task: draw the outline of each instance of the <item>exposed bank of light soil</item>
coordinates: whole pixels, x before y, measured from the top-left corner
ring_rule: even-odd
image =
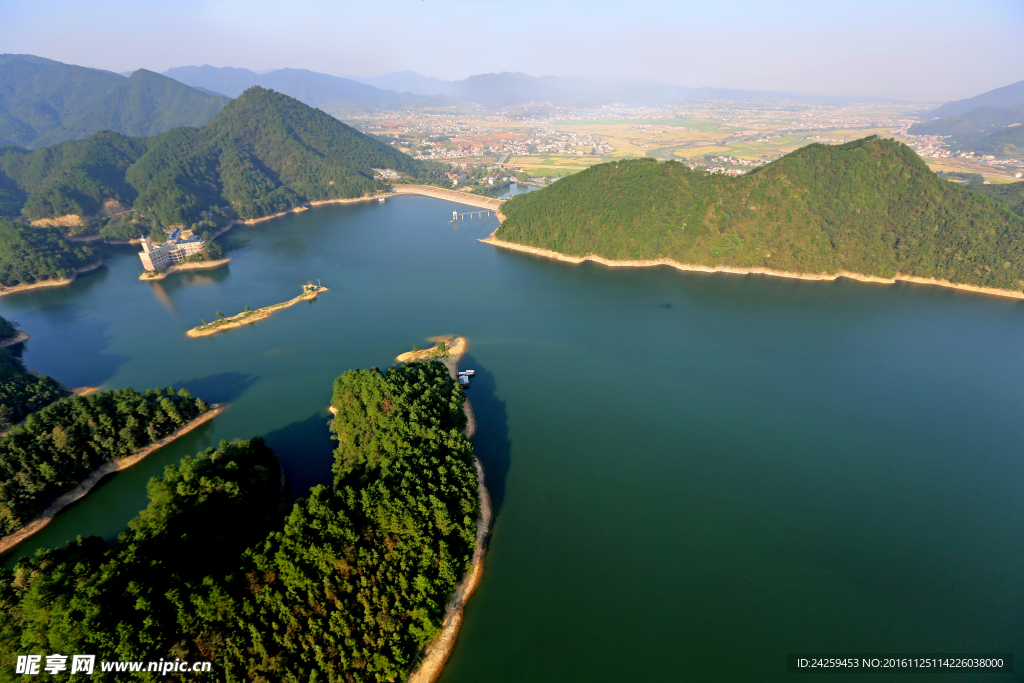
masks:
[[[97,484],[108,475],[128,468],[136,464],[155,451],[212,419],[223,411],[225,406],[218,404],[212,404],[209,410],[187,423],[171,434],[123,458],[107,462],[95,469],[80,483],[73,489],[63,494],[56,499],[37,517],[16,531],[0,539],[0,553],[6,552],[45,527],[65,508],[82,498]],[[91,393],[96,388],[83,388],[89,390],[80,395]]]
[[[426,648],[419,665],[408,679],[408,683],[433,683],[439,675],[453,648],[462,621],[465,604],[478,585],[482,572],[486,541],[493,516],[491,501],[485,485],[483,468],[479,460],[474,459],[478,477],[478,496],[480,507],[480,515],[477,521],[477,534],[471,567],[447,603],[441,631]],[[453,378],[457,376],[459,362],[467,347],[467,341],[461,337],[434,337],[429,340],[444,342],[449,356],[440,359],[447,367]],[[402,363],[423,361],[436,358],[432,348],[404,353],[395,358]],[[475,435],[477,423],[469,399],[464,402],[464,410],[467,416],[466,436],[471,438]]]
[[[12,336],[0,342],[0,347],[5,347],[26,341],[32,337],[25,332],[19,330]]]
[[[100,268],[103,264],[103,260],[98,260],[74,271],[70,277],[62,279],[49,279],[30,284],[21,284],[9,287],[0,287],[0,296],[43,287],[62,286],[72,283],[78,275],[92,271]]]
[[[250,324],[269,317],[273,312],[289,307],[301,302],[315,299],[320,293],[329,291],[328,287],[314,286],[292,300],[250,311],[246,311],[232,316],[190,329],[185,333],[190,337],[197,337],[208,336],[226,330]]]
[[[139,279],[145,281],[157,281],[175,273],[183,271],[216,268],[229,262],[231,258],[224,258],[222,259],[187,263],[183,263],[168,267],[167,269],[159,272],[155,271],[146,271],[139,276]]]
[[[943,280],[905,275],[897,273],[893,278],[887,278],[843,271],[834,274],[826,273],[800,273],[757,267],[748,268],[725,266],[707,266],[681,263],[670,259],[626,260],[613,260],[590,254],[582,257],[571,256],[554,251],[501,240],[493,233],[479,241],[499,247],[571,263],[577,264],[588,261],[611,267],[636,267],[669,266],[683,271],[713,273],[725,273],[747,275],[753,274],[816,281],[833,281],[839,278],[847,278],[862,282],[884,284],[892,284],[900,282],[940,286],[959,290],[998,296],[1024,299],[1024,291],[1009,290],[965,284],[958,284]]]
[[[391,192],[396,195],[418,195],[432,197],[464,204],[494,211],[498,210],[504,200],[431,186],[421,185],[394,185]]]

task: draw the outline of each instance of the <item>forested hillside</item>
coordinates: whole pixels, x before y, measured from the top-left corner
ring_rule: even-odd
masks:
[[[66,396],[70,393],[56,380],[48,376],[33,374],[26,370],[21,360],[11,354],[7,348],[0,348],[0,431],[5,431],[22,420],[29,414],[39,410],[59,399]],[[10,323],[1,317],[2,327],[10,327]]]
[[[968,185],[969,189],[978,193],[992,198],[1006,205],[1015,213],[1019,216],[1024,217],[1024,182],[1016,182],[1007,184],[991,184],[987,185],[979,183]]]
[[[193,399],[185,389],[176,392],[169,388],[165,390],[151,390],[141,394],[132,389],[110,390],[54,403],[30,415],[25,423],[14,427],[6,436],[0,437],[0,535],[9,534],[28,522],[58,496],[79,484],[92,470],[109,461],[123,457],[170,434],[210,408],[202,399]]]
[[[937,177],[908,146],[871,137],[838,146],[809,145],[747,175],[734,178],[691,170],[681,163],[640,160],[603,164],[574,175],[538,192],[515,196],[501,209],[508,218],[496,232],[500,239],[577,256],[594,254],[613,259],[671,258],[683,263],[713,266],[761,267],[807,273],[847,271],[889,277],[898,273],[1015,290],[1024,288],[1024,221],[1001,204]]]
[[[127,78],[115,73],[66,64],[29,55],[0,55],[0,144],[37,148],[68,140],[81,138],[102,130],[112,130],[129,136],[151,136],[178,126],[201,126],[210,120],[229,100],[225,97],[202,92],[170,78],[145,70],[137,71]]]
[[[22,284],[31,284],[42,280],[67,278],[77,270],[95,261],[96,255],[90,247],[71,244],[62,238],[58,230],[51,228],[33,228],[17,222],[0,219],[0,285],[7,287]]]
[[[201,129],[181,127],[152,138],[131,138],[109,132],[30,153],[14,148],[0,149],[0,212],[36,219],[74,214],[94,216],[104,211],[105,204],[134,205],[138,219],[164,226],[196,223],[210,207],[229,206],[240,218],[252,218],[290,209],[306,201],[357,197],[386,189],[385,183],[374,179],[374,168],[388,167],[417,182],[441,182],[444,168],[438,164],[418,161],[290,97],[256,87],[244,92]]]
[[[405,680],[423,646],[440,630],[446,602],[471,562],[479,510],[472,444],[465,438],[464,394],[440,362],[432,361],[388,369],[348,371],[335,382],[333,404],[338,411],[331,428],[336,440],[333,487],[317,486],[285,516],[280,509],[279,471],[272,453],[259,439],[227,445],[186,460],[149,484],[150,503],[112,548],[98,538],[83,539],[20,561],[12,572],[0,569],[0,681],[13,680],[15,654],[51,650],[96,653],[99,660],[156,660],[162,657],[212,661],[217,681],[368,683]]]

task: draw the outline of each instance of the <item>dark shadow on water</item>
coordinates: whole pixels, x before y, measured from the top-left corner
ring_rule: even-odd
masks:
[[[472,355],[466,355],[460,362],[460,369],[473,369],[476,373],[472,379],[467,394],[477,419],[477,432],[473,440],[475,451],[484,468],[486,484],[492,499],[495,517],[499,514],[505,497],[506,481],[510,465],[510,444],[506,403],[498,398],[495,375],[478,363]]]
[[[170,385],[178,389],[185,388],[195,397],[200,398],[209,403],[227,403],[235,401],[254,385],[259,378],[258,376],[245,373],[233,372],[226,372],[208,376],[203,378],[195,378],[185,381],[179,381]]]
[[[331,438],[328,426],[330,415],[324,411],[319,411],[306,420],[294,422],[282,428],[264,435],[267,444],[272,448],[282,461],[287,483],[286,493],[289,503],[300,497],[304,497],[312,487],[321,484],[330,486],[332,480],[331,469],[333,462],[334,442]]]

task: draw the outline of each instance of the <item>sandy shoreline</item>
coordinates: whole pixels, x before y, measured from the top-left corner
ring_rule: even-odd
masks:
[[[88,494],[95,485],[108,475],[128,468],[141,461],[151,453],[193,430],[221,413],[225,406],[218,404],[212,404],[209,410],[162,439],[136,451],[127,457],[105,463],[91,472],[87,477],[73,489],[63,494],[56,499],[37,517],[18,530],[0,539],[0,554],[6,552],[45,527],[65,508]]]
[[[474,458],[478,477],[478,498],[480,505],[480,515],[477,521],[477,531],[471,568],[457,587],[445,607],[446,614],[441,631],[425,649],[420,664],[408,679],[408,683],[432,683],[438,678],[454,646],[461,623],[465,605],[479,583],[482,573],[486,543],[493,517],[493,512],[490,497],[485,485],[484,472],[479,459]],[[444,341],[449,350],[449,358],[442,359],[454,379],[457,375],[459,362],[467,347],[467,341],[461,337],[448,338],[432,338],[431,341]],[[415,362],[432,359],[433,348],[400,354],[395,360],[401,362]],[[468,398],[463,405],[468,419],[465,435],[470,438],[476,433],[476,420]]]
[[[1024,299],[1024,291],[1018,291],[954,283],[944,280],[898,274],[892,278],[886,278],[842,271],[833,274],[825,273],[818,274],[789,272],[758,267],[744,268],[725,266],[712,267],[699,265],[685,264],[669,259],[629,260],[613,260],[594,255],[576,257],[545,249],[527,246],[498,239],[493,234],[479,241],[499,247],[571,263],[577,264],[588,261],[611,267],[637,267],[668,266],[684,271],[710,273],[726,273],[742,275],[766,275],[776,277],[816,281],[833,281],[839,278],[847,278],[861,282],[881,284],[893,284],[903,282],[938,286],[971,292],[1011,298]]]
[[[247,311],[204,325],[187,330],[186,335],[193,338],[213,335],[219,332],[247,325],[267,318],[276,311],[284,309],[304,301],[316,299],[319,294],[330,290],[321,286],[309,293],[305,292],[289,301],[264,307],[251,311]],[[209,326],[219,322],[223,323],[213,327]]]
[[[145,281],[157,281],[175,273],[191,270],[212,269],[230,262],[230,257],[216,260],[188,263],[184,263],[168,267],[165,271],[159,272],[151,271],[147,271],[140,275],[139,279]]]
[[[0,287],[0,296],[6,295],[22,291],[46,287],[61,286],[67,285],[71,283],[76,279],[78,275],[93,271],[103,266],[103,260],[98,260],[81,268],[75,270],[71,277],[62,279],[51,279],[29,284],[22,284],[9,287]]]

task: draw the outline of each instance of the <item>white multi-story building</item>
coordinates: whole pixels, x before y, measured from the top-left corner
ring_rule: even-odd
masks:
[[[154,245],[147,236],[142,242],[143,251],[139,255],[145,269],[149,272],[184,262],[189,256],[203,252],[205,246],[203,240],[197,236],[182,238],[180,229],[174,229],[166,243]]]

